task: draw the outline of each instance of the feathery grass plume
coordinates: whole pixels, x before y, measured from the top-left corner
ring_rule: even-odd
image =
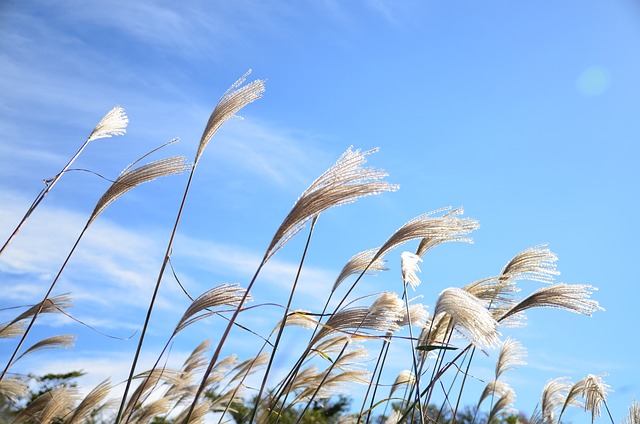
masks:
[[[502,396],[507,393],[513,390],[507,383],[501,380],[492,380],[485,386],[477,404],[478,409],[483,401],[489,397],[497,395]]]
[[[75,400],[77,396],[77,390],[66,386],[60,386],[42,394],[30,403],[27,407],[20,411],[14,419],[13,423],[28,423],[26,422],[48,423],[57,422],[72,411]]]
[[[150,392],[154,390],[158,383],[163,382],[167,382],[171,384],[178,385],[182,382],[181,377],[181,371],[165,368],[163,369],[156,369],[145,371],[135,376],[134,379],[142,379],[141,384],[134,390],[125,406],[123,416],[128,422],[135,418],[139,418],[139,415],[134,415],[134,412],[140,409],[142,402],[139,402],[140,399],[144,399]]]
[[[203,132],[195,158],[194,163],[198,162],[207,145],[213,136],[225,121],[232,117],[242,108],[252,102],[262,97],[265,91],[264,80],[256,80],[246,85],[242,86],[251,71],[250,69],[228,89],[223,95],[212,112]]]
[[[461,242],[472,243],[472,239],[463,237],[467,233],[464,233],[457,236],[451,236],[446,238],[438,237],[439,236],[433,237],[429,236],[422,238],[416,251],[417,256],[423,257],[426,253],[439,244],[445,242]],[[430,213],[431,214],[437,213],[445,211],[443,217],[454,218],[464,213],[463,208],[452,209],[450,206]]]
[[[4,379],[0,381],[0,398],[2,397],[7,398],[15,402],[21,397],[25,396],[29,391],[29,387],[27,383],[18,378],[10,377]]]
[[[440,314],[445,314],[451,317],[454,326],[463,328],[468,335],[472,344],[479,347],[493,347],[499,344],[496,320],[492,316],[479,299],[462,289],[458,288],[448,288],[441,293],[436,303],[434,311],[434,317]]]
[[[522,328],[526,326],[527,322],[527,317],[524,312],[515,313],[504,318],[503,317],[510,311],[513,306],[513,302],[491,307],[490,311],[492,315],[498,322],[500,327],[513,328]]]
[[[502,344],[495,370],[495,378],[498,379],[504,372],[515,369],[519,366],[526,365],[526,361],[523,360],[527,357],[527,352],[520,342],[508,336]]]
[[[118,177],[98,201],[89,219],[89,224],[95,220],[109,205],[126,192],[139,185],[156,179],[164,176],[180,174],[190,169],[190,165],[185,163],[185,157],[181,156],[176,156],[152,162],[134,169],[127,168]]]
[[[294,311],[287,314],[286,320],[280,320],[274,328],[270,334],[270,336],[276,334],[284,322],[284,327],[293,326],[297,326],[312,330],[315,329],[318,322],[316,319],[311,316],[309,311],[301,310],[297,310],[299,311]]]
[[[224,358],[216,363],[208,377],[207,376],[206,385],[207,387],[220,382],[223,381],[226,376],[231,373],[232,368],[236,367],[238,363],[238,359],[236,354],[232,354]]]
[[[224,284],[213,288],[207,291],[194,300],[187,309],[178,323],[174,332],[174,336],[185,328],[193,323],[217,313],[218,312],[209,309],[222,306],[238,307],[245,293],[245,289],[236,284]],[[251,295],[248,295],[247,300],[252,300]],[[201,311],[207,311],[199,315]]]
[[[336,280],[332,289],[332,292],[336,290],[341,283],[348,277],[355,274],[360,274],[364,272],[372,274],[376,271],[385,271],[389,270],[385,266],[386,261],[381,258],[379,258],[374,261],[373,259],[376,253],[380,249],[374,248],[359,253],[353,256],[344,266]]]
[[[65,422],[65,424],[78,424],[89,421],[92,413],[97,410],[103,408],[101,404],[109,393],[111,389],[109,378],[97,385],[94,389],[90,391],[76,408],[71,416]]]
[[[598,310],[604,310],[596,300],[590,298],[591,292],[598,289],[590,285],[577,284],[571,285],[563,283],[558,283],[553,285],[540,288],[515,305],[500,318],[499,322],[515,314],[519,313],[531,308],[557,308],[589,316],[594,312]]]
[[[399,373],[391,387],[389,397],[390,398],[397,389],[402,385],[410,386],[414,384],[416,380],[414,373],[409,370],[404,370]]]
[[[594,423],[596,416],[601,416],[601,405],[606,403],[606,396],[611,390],[610,386],[605,383],[603,379],[603,375],[596,375],[590,374],[585,378],[584,387],[585,410],[591,411],[592,423]]]
[[[302,229],[307,222],[327,209],[353,202],[359,198],[397,190],[399,186],[381,180],[389,175],[384,171],[369,167],[365,168],[361,166],[366,163],[366,156],[379,150],[375,149],[360,153],[359,149],[353,150],[350,146],[344,154],[337,160],[335,164],[314,181],[300,196],[289,213],[276,232],[265,254],[265,262]]]
[[[386,418],[385,424],[398,424],[403,416],[403,413],[396,409],[394,409],[390,414],[387,419]]]
[[[560,377],[548,381],[545,385],[542,392],[541,401],[540,413],[545,423],[551,423],[555,421],[555,410],[561,405],[562,405],[571,386],[571,383],[567,381],[567,377]]]
[[[230,372],[234,374],[230,379],[230,383],[234,382],[245,377],[247,374],[252,373],[258,371],[260,367],[265,365],[268,361],[269,357],[269,353],[263,353],[255,357],[248,359],[235,366]]]
[[[360,330],[369,330],[382,332],[384,333],[397,331],[400,328],[397,322],[402,319],[404,306],[402,302],[395,293],[382,293],[370,308],[360,307],[346,308],[336,313],[332,314],[310,343],[310,346],[313,346],[325,337],[336,332],[342,332],[347,333],[352,332],[351,335],[364,337],[368,336]]]
[[[418,286],[422,283],[416,273],[421,271],[419,267],[419,262],[423,262],[419,255],[404,251],[401,255],[401,265],[402,279],[405,285],[410,285],[413,290]]]
[[[428,314],[423,304],[410,304],[408,310],[408,314],[406,307],[403,311],[402,318],[398,322],[398,324],[401,328],[410,324],[417,327],[422,328],[425,326],[426,321],[428,317]]]
[[[185,421],[189,412],[189,408],[186,408],[182,411],[178,415],[173,422],[178,423],[192,424],[196,424],[205,423],[205,417],[211,410],[215,410],[214,405],[210,400],[206,399],[205,400],[199,401],[193,410],[188,419],[188,421]]]
[[[491,309],[495,309],[505,306],[512,306],[514,302],[514,295],[520,291],[513,280],[507,279],[500,279],[499,276],[476,281],[466,285],[462,288],[466,291],[490,305]]]
[[[635,398],[630,406],[629,404],[629,411],[627,416],[623,418],[621,424],[640,424],[640,403]]]
[[[25,323],[21,322],[11,322],[0,326],[0,338],[10,338],[19,336],[23,334],[25,330]]]
[[[570,387],[568,391],[564,401],[558,417],[559,423],[565,410],[570,406],[584,407],[584,403],[579,400],[579,396],[584,396],[586,377],[579,380]]]
[[[445,208],[431,212],[415,217],[401,227],[382,245],[374,257],[374,260],[382,257],[389,251],[401,245],[410,240],[419,238],[429,240],[427,244],[431,247],[443,242],[454,241],[464,241],[471,242],[471,240],[462,237],[479,228],[478,221],[471,219],[457,217],[463,213],[462,208],[455,210],[456,214],[448,213],[439,217],[434,217],[433,215],[449,209]]]
[[[73,299],[69,297],[69,293],[62,294],[47,298],[43,301],[30,307],[30,308],[11,321],[10,325],[34,316],[40,310],[39,314],[48,313],[52,313],[71,308],[73,305]]]
[[[166,415],[169,411],[171,407],[169,398],[163,397],[146,404],[140,405],[132,414],[129,422],[140,423],[150,423],[153,418]]]
[[[46,338],[41,340],[30,347],[21,354],[16,360],[16,361],[20,359],[28,354],[41,350],[48,349],[57,349],[68,348],[72,347],[76,339],[76,335],[67,334],[65,335],[58,335]]]
[[[129,120],[123,108],[119,106],[116,106],[106,114],[93,130],[87,141],[90,142],[97,139],[104,138],[109,138],[113,136],[122,135],[126,133],[126,128],[128,124]]]
[[[501,395],[497,402],[493,406],[490,411],[487,419],[487,423],[491,423],[501,413],[505,413],[513,409],[512,405],[513,405],[516,396],[514,390],[510,390],[505,393]]]
[[[543,244],[524,250],[517,255],[505,266],[500,275],[499,279],[526,280],[535,281],[545,283],[553,283],[555,276],[561,274],[557,271],[555,263],[557,260],[557,256],[547,248],[547,244]]]
[[[12,233],[0,249],[0,256],[24,225],[26,221],[48,193],[50,192],[60,178],[69,168],[90,142],[96,139],[110,137],[114,135],[120,135],[125,133],[128,120],[124,110],[121,107],[117,106],[105,115],[79,149],[59,173],[52,178],[44,180],[46,186],[36,197]]]

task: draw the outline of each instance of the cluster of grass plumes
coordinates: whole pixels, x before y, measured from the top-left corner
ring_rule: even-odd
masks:
[[[196,167],[212,137],[228,118],[263,95],[264,81],[258,80],[245,84],[246,74],[225,93],[208,120],[191,165],[181,157],[162,159],[137,168],[127,167],[98,201],[83,230],[41,300],[0,327],[0,339],[17,340],[0,379],[0,398],[14,410],[11,422],[72,423],[103,421],[121,423],[173,422],[178,423],[219,422],[275,423],[316,422],[318,405],[354,385],[367,386],[363,397],[338,419],[342,422],[373,422],[383,416],[389,422],[437,423],[444,416],[457,417],[476,352],[499,351],[494,377],[480,394],[473,418],[474,422],[497,422],[512,413],[515,394],[504,375],[525,363],[525,349],[518,341],[501,336],[502,328],[522,326],[525,313],[531,308],[554,308],[589,316],[602,308],[591,297],[594,286],[557,283],[556,256],[543,244],[518,253],[498,274],[458,287],[446,288],[433,302],[431,316],[415,292],[421,291],[419,264],[431,250],[446,242],[471,242],[471,233],[478,228],[478,221],[464,217],[462,209],[445,208],[412,218],[378,246],[354,255],[337,274],[333,286],[327,285],[326,301],[321,311],[296,310],[294,299],[318,217],[327,210],[365,197],[395,191],[399,186],[385,181],[385,171],[365,166],[367,157],[378,150],[362,151],[351,147],[301,194],[274,234],[251,280],[245,285],[218,284],[195,298],[166,337],[166,344],[152,368],[138,372],[137,367],[156,298],[169,260]],[[13,371],[14,365],[23,357],[43,349],[71,347],[73,335],[53,335],[22,349],[36,319],[43,314],[69,314],[70,295],[53,295],[56,283],[86,231],[109,205],[132,188],[157,178],[188,172],[189,176],[133,356],[121,397],[111,398],[112,382],[104,381],[83,397],[76,388],[62,385],[24,403],[28,377]],[[258,334],[241,323],[263,267],[293,238],[308,227],[308,235],[291,288],[278,306],[283,313],[269,334]],[[536,423],[559,423],[567,407],[578,406],[588,410],[593,421],[600,413],[610,390],[599,375],[590,375],[572,385],[565,379],[552,380],[545,386],[540,404],[528,421]],[[226,328],[213,340],[200,343],[179,369],[165,366],[171,341],[186,328],[202,320],[222,320]],[[386,271],[386,255],[414,242],[415,250],[401,252],[399,290],[354,297],[355,288],[373,273]],[[296,354],[284,376],[274,375],[274,360],[285,357],[280,348],[284,333],[295,327],[306,330],[308,342]],[[98,124],[82,148],[95,139],[123,134],[128,121],[122,108],[115,108]],[[223,346],[237,333],[246,338],[248,333],[257,340],[255,356],[241,360],[235,355],[222,357]],[[37,198],[2,249],[7,248],[29,216],[67,168],[68,164]],[[387,370],[399,348],[407,352],[407,368],[390,378]],[[544,285],[521,297],[521,281],[531,281]],[[638,422],[638,406],[634,403],[625,422]]]

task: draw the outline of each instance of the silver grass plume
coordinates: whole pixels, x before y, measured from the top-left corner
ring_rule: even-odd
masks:
[[[67,293],[64,294],[58,295],[48,298],[43,301],[32,306],[27,310],[11,321],[11,324],[33,317],[37,313],[42,303],[42,308],[38,314],[59,312],[61,310],[71,309],[73,300]]]
[[[496,401],[488,415],[487,422],[490,423],[502,412],[507,412],[513,409],[512,406],[514,402],[516,397],[515,393],[512,389],[501,395],[497,402]]]
[[[404,370],[399,373],[391,387],[389,397],[390,398],[397,389],[401,386],[411,386],[416,382],[415,376],[412,371],[408,370]]]
[[[327,335],[337,332],[349,333],[351,330],[355,335],[366,337],[360,330],[368,330],[379,331],[384,333],[397,331],[400,328],[397,323],[402,317],[404,305],[395,293],[382,293],[370,307],[360,307],[346,308],[332,315],[318,332],[309,345],[313,346]]]
[[[585,410],[591,411],[592,422],[594,422],[596,416],[601,416],[601,405],[606,402],[606,396],[611,390],[610,386],[605,383],[603,379],[603,375],[596,375],[590,374],[585,378],[584,388]]]
[[[562,405],[571,386],[571,383],[566,381],[568,377],[561,377],[551,380],[546,383],[543,389],[541,399],[541,410],[540,412],[545,423],[551,423],[555,421],[555,410],[561,405]]]
[[[504,268],[501,273],[499,278],[502,280],[506,279],[517,280],[527,280],[545,283],[552,283],[555,277],[560,274],[557,270],[555,263],[557,260],[557,256],[547,248],[547,244],[542,244],[525,250],[516,255]]]
[[[345,344],[351,343],[351,337],[347,335],[342,334],[338,334],[330,337],[327,337],[315,346],[312,350],[312,352],[317,352],[326,357],[333,353],[337,353],[343,348]]]
[[[477,405],[479,409],[479,407],[486,398],[497,395],[501,396],[513,390],[507,383],[501,380],[492,380],[486,385],[482,392]]]
[[[10,338],[20,336],[24,333],[25,329],[25,322],[10,322],[6,324],[0,325],[0,338]]]
[[[563,283],[558,283],[553,285],[540,288],[514,306],[499,319],[500,322],[514,314],[519,313],[531,308],[556,308],[590,316],[595,311],[604,309],[600,307],[597,301],[590,298],[591,292],[598,289],[590,285],[580,285],[582,284],[571,285]]]
[[[584,407],[584,403],[580,401],[579,397],[584,395],[585,386],[586,378],[584,378],[579,380],[571,386],[568,390],[561,408],[559,416],[559,421],[566,409],[570,406]]]
[[[398,322],[398,324],[401,328],[410,324],[417,327],[422,328],[425,326],[426,321],[428,317],[428,314],[423,304],[410,304],[408,310],[408,314],[405,306],[402,317]]]
[[[387,419],[386,418],[385,424],[395,424],[399,423],[401,419],[404,414],[399,410],[395,409],[394,408]]]
[[[260,367],[264,366],[269,360],[269,353],[265,352],[253,358],[248,359],[235,366],[231,372],[234,373],[229,382],[232,382],[243,379],[247,375],[254,372],[258,371]]]
[[[173,422],[178,423],[193,424],[197,424],[204,423],[206,414],[210,412],[213,408],[212,402],[207,399],[198,402],[196,406],[193,410],[189,418],[189,422],[185,422],[185,421],[189,412],[189,406],[182,411],[180,413]]]
[[[174,396],[181,398],[191,393],[192,390],[196,388],[193,384],[195,379],[195,374],[206,366],[208,361],[205,354],[211,342],[208,338],[196,347],[185,361],[181,369],[181,373],[179,381],[171,386],[164,395],[169,397]]]
[[[298,199],[289,213],[276,232],[265,254],[265,261],[269,258],[301,230],[307,222],[329,208],[338,206],[353,202],[359,198],[397,190],[398,186],[380,180],[387,176],[386,172],[369,167],[364,169],[362,165],[366,163],[366,155],[376,152],[377,148],[361,153],[359,149],[353,151],[350,146],[330,169],[326,171],[309,186]]]
[[[499,344],[496,320],[492,316],[479,299],[462,289],[458,288],[448,288],[441,293],[437,301],[434,312],[434,317],[440,314],[445,314],[451,317],[454,326],[463,328],[470,338],[470,342],[479,347],[493,347]]]
[[[419,255],[404,251],[401,255],[401,265],[402,279],[405,285],[409,285],[414,290],[421,282],[416,272],[420,272],[419,263],[423,261]]]
[[[224,122],[236,114],[241,109],[248,104],[262,97],[265,90],[264,85],[264,80],[256,80],[246,85],[242,86],[251,70],[249,71],[239,79],[225,92],[212,112],[203,132],[195,158],[194,163],[198,162],[207,145],[213,136]]]
[[[515,369],[519,366],[526,365],[525,357],[526,359],[527,352],[520,342],[507,336],[502,345],[496,365],[495,370],[495,378],[498,379],[504,372]]]
[[[513,306],[515,293],[519,292],[519,289],[512,280],[501,280],[498,278],[493,277],[491,278],[485,279],[473,282],[464,286],[463,289],[478,298],[490,305],[492,310],[506,306]]]
[[[448,209],[440,209],[414,218],[398,229],[380,248],[374,257],[375,260],[382,257],[389,251],[412,239],[429,239],[433,243],[438,244],[442,242],[453,241],[471,241],[462,237],[476,229],[480,226],[477,221],[469,218],[461,218],[457,217],[463,212],[461,208],[457,214],[448,214],[438,217],[434,217],[433,215]]]
[[[386,261],[380,258],[373,260],[376,253],[379,249],[377,248],[373,248],[359,253],[353,256],[345,265],[341,271],[334,284],[332,291],[335,291],[342,282],[348,277],[355,274],[360,274],[366,271],[369,275],[377,271],[386,271],[389,269],[384,266]]]
[[[141,399],[144,399],[146,395],[153,391],[157,384],[163,381],[176,385],[181,383],[181,373],[177,370],[164,368],[162,369],[155,369],[142,372],[134,377],[136,379],[142,379],[141,384],[133,392],[128,400],[122,416],[125,417],[130,417],[138,419],[143,412],[136,412],[136,416],[132,415],[134,411],[138,411],[142,402],[137,402]]]
[[[628,416],[624,417],[621,424],[640,424],[640,403],[635,398],[630,406],[629,404],[629,409]]]
[[[72,347],[76,339],[75,335],[66,334],[68,335],[58,335],[46,338],[39,341],[30,347],[21,354],[16,360],[16,361],[28,354],[41,350],[48,349],[57,349],[68,348]]]
[[[152,162],[134,169],[126,168],[118,177],[98,201],[89,219],[88,225],[92,222],[113,202],[119,197],[131,189],[139,185],[156,179],[165,176],[179,174],[188,170],[191,166],[185,163],[185,158],[181,156],[176,156]]]
[[[527,322],[527,317],[524,312],[517,313],[504,317],[507,312],[513,307],[513,302],[509,302],[511,303],[500,304],[497,306],[493,306],[490,310],[492,315],[499,323],[499,327],[516,328],[522,328],[526,326]]]
[[[436,236],[436,237],[427,236],[422,239],[416,251],[416,254],[421,257],[434,247],[443,242],[461,242],[472,243],[472,239],[463,237],[465,234],[459,234],[461,235],[444,238]],[[452,209],[451,207],[447,207],[431,213],[437,213],[445,211],[443,217],[454,218],[464,213],[463,208]]]
[[[23,381],[17,378],[11,377],[7,377],[0,381],[0,396],[11,400],[15,402],[21,397],[25,396],[29,391],[29,386]]]
[[[25,423],[29,422],[46,423],[51,423],[55,420],[63,417],[69,414],[73,407],[76,398],[77,390],[64,386],[60,386],[42,394],[34,400],[14,418],[14,423]]]
[[[197,321],[216,314],[218,312],[210,309],[222,306],[238,307],[245,293],[245,289],[236,284],[223,284],[207,291],[194,300],[185,312],[179,321],[174,332],[175,335],[186,327]],[[253,299],[249,294],[247,300]]]
[[[227,375],[231,372],[230,369],[238,364],[238,359],[236,354],[232,354],[224,358],[216,363],[211,372],[207,378],[206,382],[206,386],[221,382]]]
[[[93,411],[100,408],[102,403],[110,391],[112,389],[108,379],[99,384],[92,390],[85,397],[75,409],[73,413],[69,419],[65,421],[65,424],[79,424],[88,421]]]
[[[149,423],[155,417],[162,415],[166,415],[171,409],[170,399],[163,397],[146,404],[141,405],[134,411],[129,421],[138,424]]]
[[[102,138],[108,138],[114,136],[126,134],[126,128],[129,121],[124,109],[120,106],[116,106],[106,114],[93,130],[88,138],[87,142]]]
[[[298,326],[304,328],[314,330],[318,324],[318,322],[316,319],[309,315],[309,311],[299,310],[288,313],[285,322],[285,327],[290,326]],[[274,328],[271,333],[272,336],[277,333],[281,326],[283,320],[281,320]]]

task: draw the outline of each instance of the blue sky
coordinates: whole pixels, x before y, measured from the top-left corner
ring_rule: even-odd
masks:
[[[516,408],[530,413],[546,380],[565,375],[577,379],[602,372],[614,390],[609,399],[617,421],[640,390],[637,354],[639,229],[637,225],[640,82],[640,8],[633,0],[505,2],[279,1],[104,1],[91,4],[79,0],[8,2],[0,4],[0,237],[6,238],[46,179],[57,173],[107,111],[119,104],[131,118],[126,136],[94,141],[74,165],[112,178],[142,154],[177,136],[182,141],[165,149],[164,155],[182,154],[192,158],[209,113],[228,86],[250,68],[253,78],[266,79],[266,95],[223,126],[201,158],[171,258],[182,281],[194,296],[222,282],[247,283],[275,231],[300,193],[351,145],[364,149],[380,147],[369,163],[386,171],[401,190],[328,211],[319,218],[297,306],[313,307],[324,300],[321,294],[353,254],[380,245],[392,232],[414,216],[446,206],[465,207],[465,215],[481,222],[471,244],[447,244],[429,253],[422,264],[420,295],[432,309],[440,290],[494,275],[518,252],[544,242],[559,256],[560,282],[593,284],[600,289],[593,295],[606,310],[589,318],[554,310],[533,311],[526,327],[509,333],[528,347],[528,365],[509,376],[518,396]],[[139,330],[186,179],[180,175],[143,186],[117,200],[93,225],[60,281],[58,292],[72,291],[75,301],[73,315],[109,334],[126,337]],[[37,302],[42,295],[108,183],[85,172],[66,174],[0,260],[1,308]],[[103,338],[64,318],[46,318],[38,324],[33,338],[63,332],[79,334],[72,352],[46,352],[24,359],[23,370],[45,372],[47,366],[81,368],[91,373],[82,383],[90,386],[113,374],[115,382],[123,378],[136,342]],[[150,363],[189,302],[169,278],[162,289],[143,357]],[[259,281],[253,296],[282,303],[305,238],[299,236],[278,253]],[[204,338],[218,339],[219,323],[206,322],[183,335],[173,347],[171,361],[179,362]],[[394,289],[399,285],[399,251],[389,257],[390,271],[365,281],[361,294]],[[269,331],[280,310],[266,308],[244,322]],[[250,337],[243,334],[227,347],[246,357],[255,354]],[[489,377],[493,359],[479,365],[478,375]],[[0,318],[5,322],[15,312],[8,310]],[[2,359],[11,344],[2,341]],[[523,284],[523,294],[539,286]]]

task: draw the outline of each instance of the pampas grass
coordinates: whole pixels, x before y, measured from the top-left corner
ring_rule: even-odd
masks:
[[[246,83],[247,73],[232,85],[219,100],[207,121],[190,165],[181,157],[169,157],[137,167],[138,160],[124,170],[97,202],[85,226],[41,301],[0,325],[1,340],[20,339],[0,378],[0,395],[17,411],[13,422],[82,423],[101,416],[114,423],[137,423],[172,420],[176,423],[229,422],[234,415],[256,424],[308,419],[322,400],[350,391],[353,386],[367,386],[363,400],[358,398],[355,412],[344,413],[339,422],[369,423],[381,412],[388,422],[432,423],[448,414],[455,420],[473,369],[475,352],[497,355],[494,374],[481,391],[476,409],[486,408],[476,422],[500,420],[510,414],[516,394],[505,375],[525,365],[525,347],[512,337],[502,337],[501,330],[524,331],[526,313],[533,308],[552,308],[589,316],[602,309],[592,295],[596,288],[587,284],[555,283],[557,257],[544,243],[519,252],[496,274],[456,287],[444,288],[436,298],[428,284],[420,284],[420,262],[441,244],[452,242],[472,243],[471,233],[480,227],[478,221],[463,216],[463,208],[444,208],[414,217],[375,245],[379,247],[354,254],[327,284],[320,303],[304,310],[298,309],[299,288],[321,216],[325,211],[375,195],[385,195],[398,190],[398,185],[387,182],[385,170],[366,166],[367,159],[379,150],[348,149],[298,197],[267,244],[252,278],[245,284],[215,284],[191,301],[170,331],[162,336],[166,342],[151,369],[136,371],[160,288],[198,162],[224,122],[264,94],[264,80]],[[18,359],[48,349],[71,348],[75,335],[47,335],[17,356],[38,315],[65,312],[73,303],[68,295],[53,295],[53,289],[86,230],[115,201],[136,186],[164,176],[189,173],[153,289],[126,381],[113,383],[106,379],[82,398],[74,387],[58,386],[26,402],[28,376],[7,372]],[[559,423],[568,407],[585,407],[593,422],[605,407],[613,423],[606,398],[610,391],[601,374],[591,374],[573,384],[566,378],[551,379],[542,390],[541,400],[530,421],[536,423]],[[254,288],[265,265],[301,231],[308,230],[297,268],[278,302],[262,303]],[[225,329],[212,333],[214,344],[208,339],[198,344],[178,369],[166,365],[174,343],[205,322],[219,322]],[[84,143],[124,134],[128,120],[123,109],[116,107],[101,120]],[[354,296],[363,281],[389,268],[393,249],[410,249],[399,254],[398,274],[386,277],[385,289]],[[264,334],[245,322],[246,311],[277,307],[277,315],[265,313],[260,318],[275,317]],[[222,357],[223,348],[236,336],[256,352],[243,358],[234,353]],[[25,220],[68,167],[46,183],[47,187],[25,216]],[[305,341],[300,348],[281,347],[288,336]],[[634,402],[625,423],[639,422],[638,403]],[[120,399],[108,398],[117,383],[125,386]],[[387,369],[402,357],[404,371]],[[257,305],[245,306],[256,297]]]

